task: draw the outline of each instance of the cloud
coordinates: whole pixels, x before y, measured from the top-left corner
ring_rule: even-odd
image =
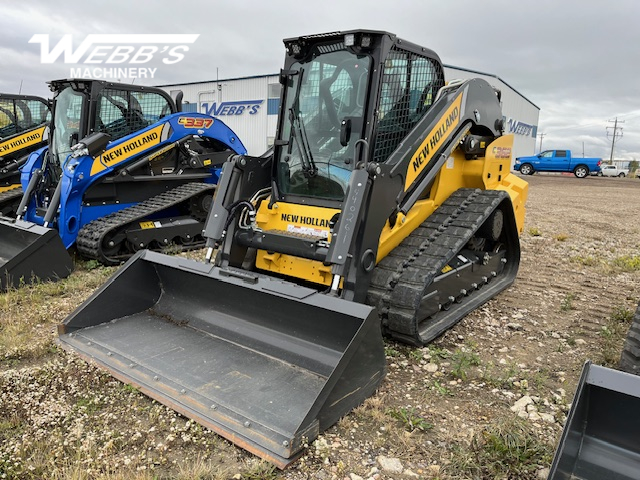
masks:
[[[276,73],[282,65],[284,54],[282,39],[307,34],[358,28],[366,28],[390,31],[405,39],[437,51],[443,63],[497,75],[541,108],[538,132],[546,134],[542,144],[582,151],[583,141],[586,153],[608,157],[606,127],[617,116],[623,120],[623,136],[616,147],[616,158],[640,158],[640,114],[640,89],[637,47],[640,42],[636,24],[640,13],[640,2],[629,0],[606,2],[599,0],[548,0],[516,2],[508,0],[452,0],[445,2],[405,0],[386,2],[324,0],[313,4],[290,0],[218,2],[195,0],[181,4],[164,0],[135,2],[120,0],[105,2],[35,1],[3,5],[3,14],[0,18],[2,71],[0,75],[0,90],[14,91],[22,84],[24,93],[48,94],[45,81],[69,76],[69,66],[61,63],[42,65],[39,61],[39,46],[27,43],[34,33],[48,33],[55,40],[66,34],[72,34],[78,44],[89,33],[199,33],[200,37],[181,62],[170,67],[153,64],[158,69],[156,79],[135,81],[146,84],[170,84]]]

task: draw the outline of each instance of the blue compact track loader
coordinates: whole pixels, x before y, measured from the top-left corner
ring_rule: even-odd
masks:
[[[67,250],[74,246],[82,257],[96,260],[107,265],[118,264],[140,249],[160,250],[169,246],[178,250],[195,248],[205,244],[202,235],[203,224],[212,201],[221,166],[231,154],[246,154],[243,144],[223,122],[203,114],[181,112],[178,104],[166,92],[154,88],[80,79],[52,81],[49,86],[54,93],[50,145],[32,153],[21,168],[21,181],[24,192],[14,218],[0,218],[0,287],[15,286],[37,279],[44,280],[66,277],[74,266]]]

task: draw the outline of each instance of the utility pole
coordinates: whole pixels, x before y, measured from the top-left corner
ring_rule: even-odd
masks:
[[[546,134],[544,133],[540,133],[539,132],[538,137],[540,137],[540,143],[539,150],[541,153],[542,149],[542,141],[544,136],[546,136]]]
[[[618,123],[624,123],[624,121],[618,121],[617,116],[614,121],[609,120],[608,122],[613,122],[615,126],[611,127],[606,127],[607,131],[607,137],[611,136],[612,142],[610,157],[610,163],[613,164],[613,156],[615,143],[617,137],[623,137],[622,127],[618,127]],[[613,130],[610,136],[609,130]],[[618,129],[620,131],[618,134]]]

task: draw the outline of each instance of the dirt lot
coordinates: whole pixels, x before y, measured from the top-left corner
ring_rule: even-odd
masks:
[[[640,181],[633,179],[585,178],[538,175],[531,177],[525,231],[522,236],[522,264],[515,284],[426,348],[418,349],[387,341],[388,374],[378,392],[313,443],[302,458],[283,473],[197,425],[55,346],[55,326],[114,271],[85,262],[67,281],[27,288],[0,295],[0,478],[209,479],[408,479],[545,478],[584,360],[615,367],[631,317],[640,299]]]

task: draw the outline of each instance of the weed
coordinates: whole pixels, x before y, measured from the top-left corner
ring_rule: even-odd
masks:
[[[387,357],[396,358],[401,356],[402,355],[400,351],[393,347],[389,346],[385,346],[384,350]]]
[[[91,260],[82,260],[76,261],[76,265],[78,269],[79,268],[87,271],[91,271],[102,267],[102,265],[99,261],[94,259],[89,259]]]
[[[553,447],[539,438],[526,421],[517,417],[511,417],[486,426],[473,438],[470,446],[457,446],[454,453],[452,465],[456,473],[463,472],[474,478],[535,478],[539,467],[550,464],[553,453]]]
[[[383,423],[387,418],[385,414],[384,402],[382,398],[378,396],[374,396],[368,398],[359,406],[354,409],[354,414],[363,421],[371,421],[377,423]]]
[[[614,308],[606,324],[601,329],[600,334],[603,342],[602,351],[603,358],[605,365],[616,367],[618,363],[623,342],[626,336],[633,317],[633,312],[623,306]]]
[[[563,242],[567,240],[569,237],[567,234],[561,233],[559,234],[558,234],[553,237],[554,239],[555,240],[559,242]]]
[[[576,295],[572,293],[568,293],[564,298],[561,303],[560,308],[561,311],[566,312],[575,309],[575,308],[572,301],[576,299]]]
[[[102,407],[92,398],[79,397],[76,401],[76,406],[78,410],[85,414],[92,415]]]
[[[528,230],[529,235],[533,236],[534,237],[538,237],[542,235],[542,232],[536,227],[530,227]]]
[[[594,267],[602,264],[602,260],[598,258],[593,256],[588,255],[586,256],[574,256],[569,258],[570,262],[580,264],[584,266]]]
[[[611,321],[617,323],[621,323],[625,325],[625,327],[630,325],[632,321],[633,315],[632,311],[623,306],[624,307],[615,307],[611,315]]]
[[[544,369],[534,372],[527,374],[528,383],[538,390],[544,388],[550,377],[548,371]]]
[[[407,431],[412,432],[415,430],[419,430],[424,432],[433,428],[435,426],[428,422],[425,418],[421,416],[412,408],[401,407],[388,410],[388,415],[397,420],[399,420]]]
[[[434,363],[439,363],[443,360],[447,359],[451,356],[451,352],[443,348],[434,346],[428,347],[429,354],[431,358]]]
[[[640,271],[640,256],[630,255],[626,255],[617,257],[610,261],[610,265],[619,271],[626,272],[631,272]]]
[[[172,242],[162,247],[161,251],[163,254],[170,255],[176,255],[182,252],[183,250],[182,246]]]
[[[260,461],[255,463],[242,474],[242,480],[273,480],[277,479],[279,475],[277,470],[275,466],[264,461]]]
[[[452,367],[452,375],[456,378],[466,380],[468,376],[468,371],[471,366],[476,366],[480,364],[479,356],[474,352],[461,349],[456,349],[456,351],[452,354],[450,359]]]
[[[138,393],[139,391],[139,389],[129,384],[122,384],[122,390],[127,393]]]
[[[409,357],[413,360],[417,362],[419,362],[424,359],[424,353],[422,349],[414,348],[416,349],[412,349],[409,353]]]
[[[450,389],[436,381],[434,381],[434,383],[432,387],[431,388],[436,391],[439,395],[444,396],[453,396],[453,394]]]
[[[196,458],[188,462],[179,463],[179,471],[177,476],[177,480],[213,480],[230,478],[228,470],[214,462],[206,459],[199,455]]]
[[[512,385],[514,380],[519,377],[519,370],[515,364],[501,365],[497,367],[492,363],[490,362],[483,367],[481,377],[489,385],[499,388],[510,388]]]

